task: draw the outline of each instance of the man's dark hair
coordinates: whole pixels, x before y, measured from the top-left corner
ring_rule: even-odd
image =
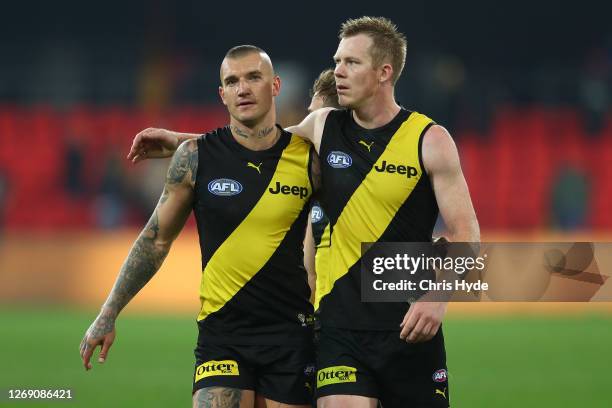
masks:
[[[268,55],[264,50],[256,46],[252,45],[239,45],[234,47],[227,51],[225,58],[236,58],[241,57],[247,55],[251,53],[261,53]]]

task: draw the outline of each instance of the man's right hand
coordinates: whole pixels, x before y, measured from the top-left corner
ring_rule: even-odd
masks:
[[[170,130],[158,128],[147,128],[136,135],[127,158],[134,163],[150,158],[162,158],[171,157],[177,149],[180,142],[179,134]]]
[[[91,325],[85,334],[80,344],[80,353],[85,369],[88,370],[92,368],[90,361],[94,351],[100,344],[101,350],[98,359],[98,363],[103,363],[106,359],[108,352],[114,341],[116,333],[115,330],[115,321],[116,315],[102,311]]]

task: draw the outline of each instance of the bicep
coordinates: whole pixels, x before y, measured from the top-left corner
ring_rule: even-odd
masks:
[[[168,169],[164,190],[155,210],[157,215],[159,228],[158,235],[160,241],[166,242],[170,242],[174,240],[184,225],[191,211],[195,195],[194,190],[195,178],[197,173],[198,157],[197,141],[193,140],[189,140],[181,144],[174,155]]]
[[[468,187],[461,168],[458,152],[453,140],[445,129],[439,126],[432,126],[425,136],[423,144],[423,161],[431,181],[441,215],[451,234],[456,235],[454,240],[469,241],[479,240],[478,226]]]

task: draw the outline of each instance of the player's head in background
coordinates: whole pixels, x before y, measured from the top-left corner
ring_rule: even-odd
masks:
[[[355,109],[369,103],[374,102],[383,95],[393,97],[394,86],[402,72],[405,63],[407,44],[405,36],[398,31],[394,23],[383,17],[363,17],[356,19],[351,19],[342,24],[339,34],[340,42],[334,58],[336,64],[335,73],[340,105]]]
[[[221,84],[219,88],[219,94],[223,102],[227,107],[232,119],[237,121],[248,127],[254,127],[266,119],[276,118],[274,99],[280,92],[280,78],[275,74],[271,59],[265,51],[258,47],[251,45],[240,45],[230,49],[226,54],[220,68],[220,76]]]
[[[332,69],[323,70],[315,81],[311,90],[310,89],[311,102],[308,111],[312,112],[318,109],[326,107],[340,108],[336,86],[334,72]]]

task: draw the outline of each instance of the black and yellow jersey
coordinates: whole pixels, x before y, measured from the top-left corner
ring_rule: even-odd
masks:
[[[198,139],[198,168],[195,185],[194,213],[196,218],[201,250],[203,271],[200,289],[201,308],[198,318],[200,342],[240,344],[284,344],[300,342],[304,333],[311,329],[313,308],[309,301],[310,291],[303,262],[303,241],[310,205],[312,186],[310,178],[311,146],[301,138],[283,131],[277,143],[265,151],[252,151],[242,146],[233,137],[228,126],[204,135]]]
[[[331,239],[329,266],[326,270],[316,271],[320,274],[328,274],[327,279],[330,283],[325,292],[317,293],[320,299],[319,312],[322,326],[370,330],[398,330],[408,305],[404,303],[371,303],[361,302],[361,290],[360,263],[362,242],[429,242],[439,211],[430,180],[424,170],[421,153],[422,136],[433,123],[428,117],[402,108],[396,117],[385,126],[375,129],[363,129],[354,120],[350,110],[332,110],[326,120],[320,151],[323,185],[321,201],[330,222]]]
[[[321,205],[318,201],[313,201],[311,212],[311,221],[313,238],[316,250],[315,259],[316,285],[314,304],[315,311],[318,309],[320,300],[319,294],[328,292],[329,280],[328,282],[329,275],[323,271],[328,268],[330,240],[330,230],[329,221]],[[320,269],[321,273],[318,272]]]

